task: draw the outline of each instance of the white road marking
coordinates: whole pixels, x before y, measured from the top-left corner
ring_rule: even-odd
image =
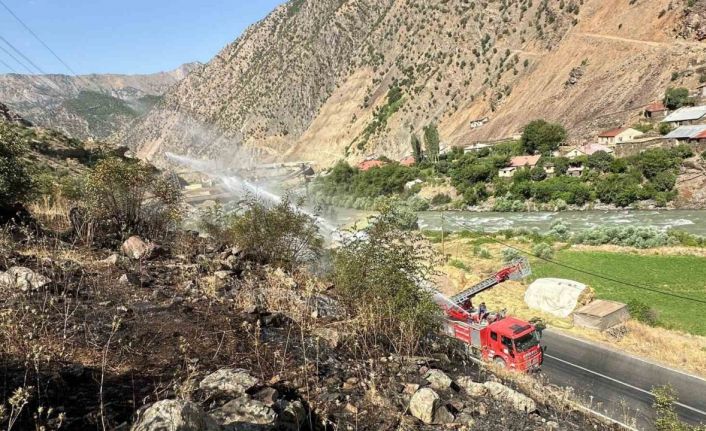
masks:
[[[545,353],[544,356],[574,367],[595,375],[614,382],[646,394],[650,396],[653,396],[651,392],[614,378],[594,371],[578,365],[558,358]],[[706,416],[706,412],[684,404],[679,402],[674,402],[674,404],[704,416]]]

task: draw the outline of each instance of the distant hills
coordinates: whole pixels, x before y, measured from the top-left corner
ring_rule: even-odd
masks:
[[[13,111],[34,124],[59,130],[78,139],[105,139],[143,114],[160,102],[162,95],[171,87],[183,79],[191,72],[202,66],[199,62],[184,65],[173,71],[144,75],[93,74],[76,77],[64,75],[26,75],[12,74],[0,75],[0,101],[11,107]]]
[[[696,87],[705,72],[706,2],[679,0],[292,0],[276,8],[268,17],[256,24],[204,66],[168,91],[161,104],[118,136],[146,158],[157,159],[167,151],[221,159],[235,147],[250,147],[273,158],[316,161],[325,166],[342,157],[358,162],[370,154],[398,158],[408,153],[411,133],[422,135],[424,126],[437,122],[443,145],[465,145],[477,140],[491,140],[515,136],[527,122],[539,118],[563,123],[574,143],[596,140],[596,132],[638,122],[644,106],[662,98],[667,86]]]

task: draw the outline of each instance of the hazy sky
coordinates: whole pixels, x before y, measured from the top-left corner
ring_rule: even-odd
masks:
[[[197,61],[206,62],[223,47],[237,38],[247,26],[263,18],[283,0],[46,0],[1,0],[77,73],[148,73],[173,69],[186,62]],[[0,35],[46,73],[70,73],[37,41],[0,4]],[[2,48],[6,49],[18,59],[27,63],[0,39],[0,73],[10,73],[3,61],[20,73],[27,73],[26,69],[14,61]]]

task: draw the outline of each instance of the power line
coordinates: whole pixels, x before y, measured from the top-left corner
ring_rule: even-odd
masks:
[[[98,87],[95,83],[88,81],[82,77],[62,58],[35,32],[2,0],[0,0],[0,4],[9,14],[13,16],[15,20],[21,24],[33,37],[36,40],[56,58],[72,75],[76,77],[86,85]]]
[[[41,74],[46,75],[46,73],[30,59],[25,55],[11,43],[6,39],[2,36],[0,36],[0,40],[1,40],[7,45],[16,53],[19,55],[32,66]]]
[[[677,294],[639,285],[588,271],[558,262],[551,259],[542,257],[522,249],[502,242],[492,236],[488,237],[493,241],[499,244],[512,249],[555,265],[576,271],[577,272],[596,277],[609,281],[631,287],[656,293],[702,304],[706,304],[706,300],[697,299]]]
[[[8,69],[12,72],[16,74],[19,74],[13,67],[1,59],[0,60],[0,64],[7,68]]]
[[[29,67],[4,47],[0,44],[0,50],[1,50],[5,53],[18,64],[22,66],[25,70],[27,70],[30,75],[33,75],[34,73]]]
[[[2,0],[0,0],[0,5],[2,5],[26,30],[41,44],[65,67],[74,75],[79,76],[67,63],[38,36],[31,28],[10,9]]]

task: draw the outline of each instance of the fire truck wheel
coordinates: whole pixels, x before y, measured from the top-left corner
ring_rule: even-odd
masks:
[[[494,364],[502,368],[506,368],[506,364],[504,360],[500,357],[495,357],[493,360]]]

